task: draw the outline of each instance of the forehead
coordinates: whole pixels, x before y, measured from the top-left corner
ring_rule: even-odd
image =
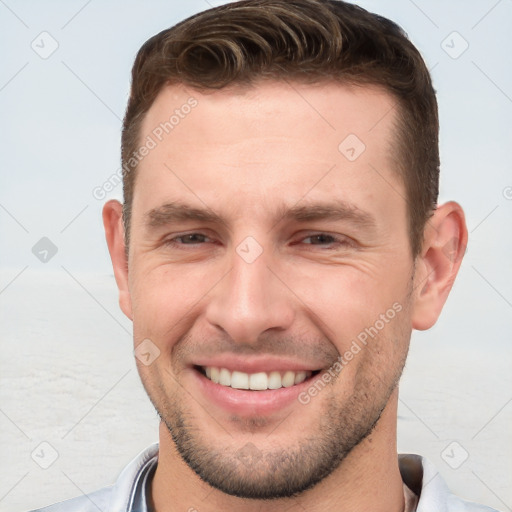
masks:
[[[180,84],[163,87],[144,118],[141,134],[148,134],[156,130],[158,135],[160,125],[168,122],[173,127],[162,135],[172,134],[174,139],[182,135],[181,141],[200,138],[206,132],[211,140],[217,134],[217,142],[239,142],[241,129],[251,132],[255,137],[268,135],[322,137],[326,136],[336,142],[344,131],[351,131],[364,141],[374,143],[383,135],[392,135],[396,103],[390,94],[377,86],[348,85],[332,82],[324,82],[310,85],[287,81],[261,80],[251,85],[234,85],[219,90],[199,91]],[[184,125],[194,129],[194,133],[184,129]]]
[[[378,87],[349,86],[332,83],[308,85],[289,82],[262,81],[251,86],[226,88],[216,91],[199,91],[179,85],[165,87],[158,96],[144,119],[139,139],[141,144],[151,140],[152,148],[140,163],[134,197],[134,207],[138,196],[154,203],[182,199],[184,195],[202,199],[207,203],[230,200],[223,206],[259,212],[278,202],[295,202],[307,194],[308,199],[320,199],[337,194],[340,198],[367,201],[377,194],[395,195],[402,186],[394,169],[392,156],[396,113],[393,98]],[[391,182],[395,192],[385,182]]]

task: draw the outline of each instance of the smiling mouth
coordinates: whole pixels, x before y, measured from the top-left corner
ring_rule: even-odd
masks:
[[[222,386],[229,387],[236,389],[259,391],[270,390],[276,390],[285,387],[290,387],[299,384],[321,372],[320,370],[312,371],[276,371],[251,373],[251,374],[239,371],[231,371],[225,368],[205,366],[195,366],[195,369],[208,379],[213,382]]]

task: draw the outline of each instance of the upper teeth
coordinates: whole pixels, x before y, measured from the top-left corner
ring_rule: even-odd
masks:
[[[287,371],[282,374],[276,370],[268,373],[262,372],[250,374],[244,372],[236,371],[232,372],[224,368],[210,367],[204,367],[206,375],[210,380],[216,383],[238,389],[264,390],[269,389],[278,389],[282,387],[289,387],[302,382],[311,375],[311,372],[305,371]]]

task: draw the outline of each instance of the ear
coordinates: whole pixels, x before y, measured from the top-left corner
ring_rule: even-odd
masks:
[[[128,318],[132,319],[132,309],[131,300],[128,283],[128,262],[126,254],[124,231],[124,227],[122,215],[122,204],[115,200],[110,200],[103,206],[103,221],[107,243],[112,262],[115,277],[119,292],[119,302],[121,309]]]
[[[438,207],[427,223],[425,230],[421,254],[416,258],[416,269],[414,281],[414,300],[412,316],[412,325],[414,329],[423,330],[431,328],[437,320],[445,303],[461,264],[466,248],[468,237],[464,214],[460,205],[454,202],[449,202]]]

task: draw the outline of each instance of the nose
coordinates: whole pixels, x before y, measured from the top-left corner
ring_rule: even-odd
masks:
[[[206,317],[209,323],[226,332],[235,343],[254,345],[258,344],[258,337],[266,331],[284,331],[292,325],[295,314],[293,300],[293,295],[278,276],[276,272],[270,269],[267,260],[263,254],[255,261],[248,263],[235,252],[232,259],[232,266],[230,271],[209,294],[210,298],[206,312]]]

